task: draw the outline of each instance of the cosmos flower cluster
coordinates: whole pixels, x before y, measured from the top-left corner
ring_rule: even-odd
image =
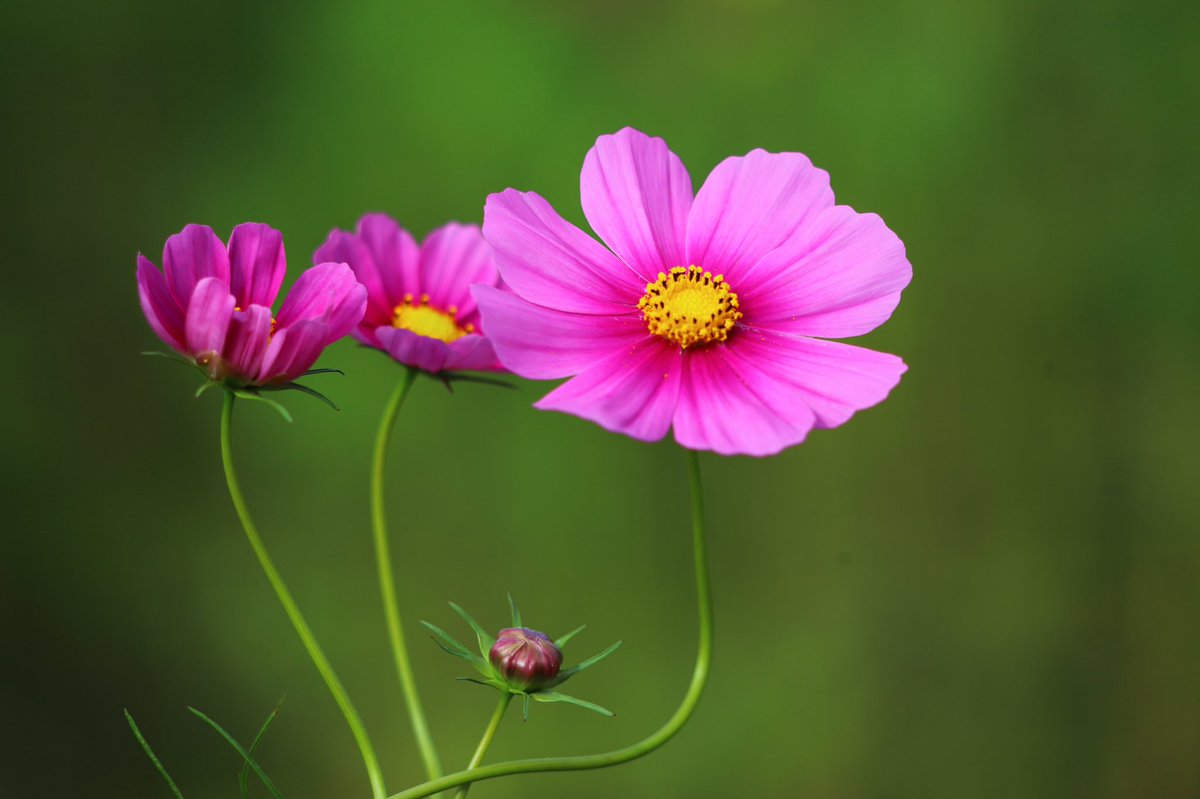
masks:
[[[222,385],[251,390],[291,385],[309,370],[326,347],[347,335],[409,367],[437,375],[468,371],[505,372],[540,380],[569,378],[536,403],[538,408],[569,413],[639,440],[656,441],[670,433],[686,449],[765,456],[802,442],[813,428],[833,428],[886,397],[907,368],[899,357],[832,340],[863,335],[889,319],[912,275],[903,244],[879,217],[836,204],[827,174],[799,153],[752,152],[722,160],[695,192],[687,168],[662,140],[629,128],[599,138],[584,159],[580,187],[582,209],[596,239],[566,220],[539,194],[511,189],[487,197],[482,228],[451,222],[421,241],[384,214],[363,215],[354,231],[333,230],[275,311],[286,268],[282,235],[264,224],[237,225],[226,244],[206,226],[189,225],[165,242],[162,271],[139,255],[137,277],[141,304],[151,328],[167,346]]]

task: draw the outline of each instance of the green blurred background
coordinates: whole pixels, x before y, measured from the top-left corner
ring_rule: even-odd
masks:
[[[367,796],[358,752],[251,556],[224,490],[217,448],[218,394],[191,399],[195,375],[137,353],[158,346],[135,301],[134,254],[158,261],[164,239],[190,221],[211,224],[223,237],[238,221],[265,220],[285,232],[293,280],[332,226],[349,227],[364,210],[388,210],[419,236],[449,219],[479,222],[485,195],[509,186],[537,190],[579,224],[578,170],[595,136],[629,125],[666,138],[699,184],[719,159],[757,147],[802,151],[831,173],[840,202],[881,213],[906,242],[916,276],[892,321],[863,342],[904,356],[911,369],[888,402],[771,460],[705,458],[719,631],[713,682],[692,723],[664,751],[605,773],[524,776],[477,786],[472,797],[1149,797],[1200,797],[1199,364],[1196,125],[1199,19],[1194,3],[932,2],[805,4],[726,2],[248,4],[238,2],[6,4],[0,14],[4,131],[4,499],[1,708],[10,740],[0,755],[0,793],[13,797],[164,797],[169,794],[126,730],[120,709],[129,706],[188,797],[236,796],[237,757],[184,709],[193,703],[247,739],[282,693],[288,700],[260,755],[287,797]],[[452,679],[464,671],[414,628],[420,617],[461,632],[445,601],[453,598],[498,628],[511,589],[533,625],[556,633],[588,621],[577,655],[624,638],[622,652],[576,682],[573,691],[617,710],[611,721],[565,706],[537,706],[528,725],[510,716],[491,758],[590,752],[640,739],[671,713],[688,679],[695,642],[684,460],[671,444],[642,445],[570,417],[530,410],[547,385],[523,384],[517,392],[420,382],[401,418],[391,474],[396,560],[417,669],[446,764],[464,764],[494,704],[490,694]],[[238,413],[236,450],[252,507],[270,547],[373,732],[394,791],[417,781],[420,769],[391,668],[372,570],[366,483],[372,431],[400,370],[385,358],[343,342],[321,361],[348,374],[317,380],[344,408],[339,414],[297,394],[292,426],[258,405]]]

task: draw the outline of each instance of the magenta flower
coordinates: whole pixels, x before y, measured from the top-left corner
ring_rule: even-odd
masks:
[[[539,195],[510,189],[487,198],[483,229],[509,293],[477,287],[475,294],[502,364],[521,376],[539,379],[572,378],[539,401],[536,407],[570,413],[641,440],[658,440],[671,428],[683,447],[727,454],[769,455],[803,441],[811,428],[832,428],[886,397],[907,367],[898,357],[824,339],[863,335],[889,318],[912,274],[902,243],[877,216],[835,205],[828,177],[802,154],[756,151],[719,163],[694,197],[688,172],[663,141],[629,128],[600,138],[586,156],[580,180],[584,216],[609,249],[566,221]]]
[[[167,345],[205,370],[211,379],[240,387],[288,383],[305,374],[328,345],[346,335],[361,320],[366,304],[366,292],[344,263],[322,263],[301,274],[276,316],[271,312],[287,267],[281,233],[264,224],[244,223],[234,228],[227,247],[208,226],[190,224],[166,241],[163,257],[165,275],[139,253],[137,277],[141,304],[149,325]]]
[[[352,335],[363,344],[386,352],[398,362],[432,373],[465,370],[503,371],[492,346],[481,330],[479,313],[470,291],[471,284],[499,285],[499,276],[489,248],[477,226],[450,223],[431,232],[420,246],[397,222],[383,213],[364,214],[354,233],[335,229],[314,255],[314,261],[334,260],[347,263],[368,292],[367,312]]]

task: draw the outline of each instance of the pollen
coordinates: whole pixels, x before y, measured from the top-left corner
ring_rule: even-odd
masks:
[[[409,331],[418,335],[442,341],[448,344],[474,332],[474,324],[460,325],[457,320],[458,308],[453,305],[444,310],[431,305],[429,294],[422,294],[418,300],[411,294],[406,294],[402,302],[393,309],[392,327]]]
[[[740,310],[737,294],[733,293],[721,274],[715,276],[695,265],[689,267],[675,266],[667,273],[660,272],[656,281],[648,284],[638,306],[651,333],[677,343],[684,349],[693,346],[725,341],[736,323],[743,315]]]

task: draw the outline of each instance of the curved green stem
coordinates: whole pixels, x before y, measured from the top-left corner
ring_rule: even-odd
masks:
[[[231,499],[249,542],[266,576],[312,660],[341,711],[355,739],[364,761],[375,799],[383,799],[387,794],[379,763],[366,731],[345,690],[301,613],[291,594],[270,557],[251,518],[235,472],[231,446],[231,427],[235,396],[232,391],[226,391],[221,422],[220,441],[224,470]]]
[[[392,652],[415,738],[429,779],[436,779],[442,775],[441,765],[419,697],[412,668],[407,651],[392,572],[385,513],[384,472],[387,450],[399,411],[418,374],[416,369],[409,367],[387,403],[375,440],[371,476],[371,505],[373,529],[378,575]]]
[[[514,694],[505,692],[502,696],[494,713],[468,765],[468,770],[476,768],[480,765],[498,729],[509,704]],[[461,786],[456,794],[454,799],[465,799],[471,786],[469,782]]]
[[[641,757],[659,748],[679,732],[694,711],[706,683],[711,664],[713,637],[713,614],[704,543],[704,519],[698,458],[696,452],[688,450],[687,454],[692,507],[694,560],[699,619],[699,636],[697,657],[690,685],[680,705],[672,717],[658,730],[643,740],[630,746],[605,753],[582,756],[517,760],[469,769],[447,775],[393,795],[389,799],[420,799],[456,786],[504,776],[525,773],[595,769],[618,765]]]

